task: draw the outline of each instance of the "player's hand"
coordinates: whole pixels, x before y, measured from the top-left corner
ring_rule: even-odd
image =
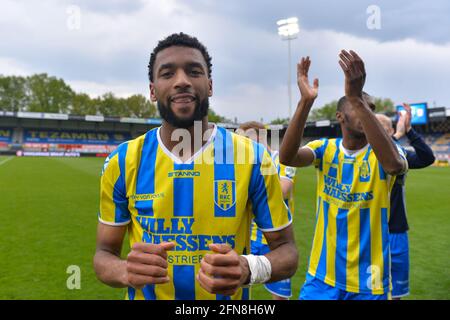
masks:
[[[141,290],[145,285],[152,284],[159,284],[166,283],[170,281],[167,270],[168,265],[167,260],[167,251],[173,248],[175,244],[171,242],[164,242],[160,244],[152,244],[140,242],[133,245],[131,251],[128,255],[126,260],[127,262],[127,279],[130,286]]]
[[[313,80],[313,87],[309,83],[308,74],[311,63],[309,56],[305,57],[307,58],[302,57],[300,63],[297,64],[297,80],[298,86],[300,90],[301,96],[304,99],[309,101],[314,99],[318,96],[318,92],[319,82],[317,78]]]
[[[345,75],[345,95],[349,98],[362,98],[362,93],[365,82],[366,76],[365,68],[364,63],[360,57],[353,51],[348,52],[343,49],[339,55],[340,58],[339,63]]]
[[[202,287],[210,293],[216,294],[229,295],[235,294],[239,287],[247,281],[250,275],[249,267],[245,258],[241,257],[229,246],[225,244],[210,244],[209,248],[215,253],[211,254],[206,254],[202,260],[199,271],[197,275],[197,279]]]
[[[405,115],[405,131],[406,133],[410,131],[412,127],[411,128],[412,111],[411,107],[409,104],[405,103],[403,103],[403,106],[406,112]]]
[[[406,115],[402,112],[398,112],[398,120],[396,126],[396,130],[394,136],[398,141],[400,139],[405,135],[406,131],[405,125]]]

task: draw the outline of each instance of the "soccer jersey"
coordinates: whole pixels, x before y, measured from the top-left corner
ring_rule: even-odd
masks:
[[[280,163],[279,158],[279,151],[275,151],[271,153],[271,157],[276,167],[280,179],[286,179],[290,181],[295,185],[296,168],[292,167],[286,166]],[[262,244],[267,245],[267,241],[264,236],[262,231],[258,228],[254,222],[251,225],[251,240]],[[290,196],[287,199],[283,199],[288,207],[292,216],[294,213],[294,188],[292,188]]]
[[[342,139],[324,139],[312,141],[306,145],[314,152],[318,179],[317,188],[316,227],[308,269],[308,273],[329,285],[349,292],[375,294],[384,294],[389,291],[389,240],[388,225],[390,205],[390,192],[395,178],[387,174],[378,161],[372,148],[368,145],[357,153],[349,155],[342,146]],[[398,147],[400,154],[404,158],[403,151]]]
[[[195,279],[203,256],[211,252],[207,245],[211,243],[227,243],[239,254],[248,254],[250,246],[250,224],[253,218],[261,229],[268,231],[275,231],[287,227],[291,222],[290,215],[284,203],[275,167],[267,151],[263,146],[243,137],[214,126],[210,139],[189,161],[183,162],[166,149],[161,140],[158,128],[150,131],[144,135],[121,145],[106,159],[101,180],[100,210],[99,217],[100,222],[111,225],[128,225],[130,246],[137,242],[142,242],[158,244],[164,241],[175,242],[175,248],[168,252],[168,274],[171,282],[165,284],[147,285],[141,290],[128,289],[127,299],[249,299],[249,288],[241,288],[231,297],[207,293]]]

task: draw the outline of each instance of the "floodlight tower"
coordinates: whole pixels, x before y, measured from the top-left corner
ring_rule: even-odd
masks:
[[[290,18],[284,19],[277,21],[278,29],[278,33],[281,37],[282,40],[287,40],[288,44],[288,99],[289,107],[288,105],[289,115],[290,119],[292,115],[292,109],[291,105],[292,103],[291,84],[291,40],[296,39],[299,32],[298,17],[292,17]]]

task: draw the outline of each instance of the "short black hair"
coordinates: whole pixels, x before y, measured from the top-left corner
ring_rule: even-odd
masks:
[[[153,82],[153,69],[157,54],[164,49],[174,46],[180,46],[192,48],[197,49],[201,52],[205,60],[208,70],[208,77],[211,78],[211,71],[212,67],[211,58],[206,47],[196,38],[182,32],[172,34],[162,40],[159,41],[157,45],[154,49],[150,56],[150,60],[148,66],[148,75],[150,82]]]
[[[347,103],[347,99],[346,96],[342,96],[338,101],[337,106],[337,111],[342,112],[344,108]]]
[[[347,104],[348,102],[348,100],[346,96],[342,96],[338,101],[337,106],[337,111],[342,112]],[[367,93],[364,90],[362,93],[363,97],[365,97],[369,105],[369,107],[373,110],[371,111],[375,111],[375,104],[371,101],[372,97]]]

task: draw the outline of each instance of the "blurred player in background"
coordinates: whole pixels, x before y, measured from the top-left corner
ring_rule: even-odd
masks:
[[[389,223],[389,232],[391,261],[392,293],[392,298],[398,300],[405,296],[409,295],[409,271],[410,267],[409,256],[409,244],[407,231],[409,230],[406,213],[405,188],[406,174],[397,176],[391,192],[391,207]],[[382,124],[388,134],[396,141],[401,139],[406,136],[410,145],[414,151],[405,149],[406,157],[409,169],[417,169],[424,168],[434,163],[435,159],[434,155],[431,149],[420,136],[411,126],[411,108],[408,104],[404,104],[405,113],[399,113],[399,118],[396,128],[394,132],[392,120],[388,117],[382,114],[377,114],[377,118]]]
[[[163,120],[161,127],[151,130],[144,135],[121,145],[106,159],[101,179],[99,223],[97,233],[97,248],[94,259],[94,266],[98,279],[113,287],[128,287],[127,299],[175,299],[183,300],[206,299],[249,299],[249,289],[242,286],[271,281],[277,281],[291,277],[296,271],[298,257],[289,213],[284,203],[278,176],[269,154],[263,146],[208,122],[209,97],[212,96],[211,59],[206,48],[195,38],[183,33],[171,35],[158,43],[150,57],[149,67],[150,93],[152,101],[157,102],[159,112]],[[250,224],[253,218],[269,243],[271,251],[263,256],[250,255]],[[121,249],[127,229],[131,251],[125,259],[121,259]],[[243,151],[248,157],[239,163],[239,151]]]
[[[314,237],[306,280],[301,290],[299,299],[314,300],[387,300],[390,289],[389,262],[389,238],[388,225],[390,202],[389,196],[395,176],[407,172],[407,162],[401,149],[397,147],[376,118],[370,97],[363,94],[366,75],[363,61],[355,52],[342,50],[339,63],[345,75],[345,96],[339,100],[336,115],[342,131],[343,138],[315,140],[300,148],[304,129],[309,112],[318,94],[318,79],[310,86],[308,78],[308,72],[311,62],[309,58],[302,58],[297,68],[297,76],[301,97],[294,115],[284,136],[280,150],[280,162],[289,166],[302,167],[315,164],[318,172],[317,197],[317,217]]]
[[[294,188],[295,184],[296,168],[290,167],[283,165],[279,162],[279,152],[270,149],[267,139],[267,130],[263,124],[255,121],[250,121],[240,125],[237,132],[255,141],[260,143],[267,148],[277,169],[280,180],[281,187],[286,205],[288,205],[292,216],[294,216]],[[271,293],[274,300],[287,300],[292,296],[291,279],[287,279],[279,281],[264,284],[265,288]],[[258,229],[254,221],[251,223],[251,253],[255,255],[263,255],[269,252],[270,248],[264,236],[262,231]]]

